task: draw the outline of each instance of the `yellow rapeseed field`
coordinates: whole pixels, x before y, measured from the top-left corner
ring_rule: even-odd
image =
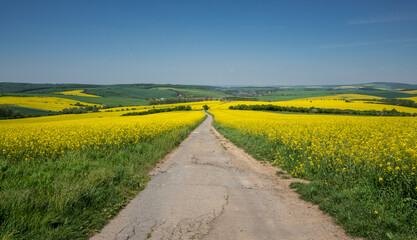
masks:
[[[172,112],[148,115],[144,116],[137,116],[121,117],[121,112],[103,113],[104,112],[96,113],[72,115],[65,115],[14,120],[4,120],[0,121],[0,154],[9,159],[18,161],[22,160],[31,161],[38,161],[44,158],[54,158],[66,152],[90,149],[105,149],[110,148],[147,141],[158,135],[172,131],[175,135],[175,129],[180,127],[194,124],[205,116],[201,111],[182,111],[180,112]]]
[[[417,103],[417,96],[413,97],[403,98],[400,99],[410,100],[415,101],[413,102]]]
[[[339,94],[337,95],[322,96],[316,97],[304,98],[304,100],[343,100],[362,99],[367,99],[371,100],[374,99],[385,99],[382,97],[374,96],[370,95],[356,94]]]
[[[75,96],[93,97],[102,97],[100,96],[89,94],[87,94],[83,92],[85,90],[73,90],[71,91],[57,92],[54,94],[59,94]]]
[[[330,175],[337,175],[341,177],[348,173],[352,176],[367,176],[380,184],[386,184],[390,186],[399,186],[409,192],[417,191],[417,118],[409,117],[372,117],[288,114],[282,114],[253,111],[223,110],[213,110],[215,120],[224,126],[236,129],[246,134],[263,136],[285,150],[279,151],[274,162],[278,165],[290,168],[290,172],[293,176],[318,175],[325,179]]]
[[[56,111],[60,111],[65,108],[77,107],[74,104],[79,103],[85,105],[95,106],[94,105],[100,106],[102,105],[82,102],[69,99],[54,97],[22,97],[6,96],[2,96],[0,99],[0,104],[16,105],[17,106],[32,108],[47,110]]]
[[[172,108],[178,106],[189,106],[194,110],[202,110],[204,105],[206,105],[212,108],[214,107],[214,108],[222,104],[224,104],[224,102],[220,101],[203,101],[199,102],[193,102],[179,103],[171,104],[151,105],[134,106],[124,107],[118,107],[100,110],[102,111],[106,111],[113,110],[111,111],[131,110],[132,110],[133,107],[135,110],[148,110],[154,108]]]
[[[415,94],[417,94],[417,90],[410,90],[406,91],[399,91],[402,93]]]
[[[359,101],[347,102],[344,100],[336,100],[328,99],[330,100],[320,99],[316,100],[304,99],[299,99],[295,100],[274,102],[248,101],[236,101],[218,105],[214,106],[214,109],[224,110],[229,109],[229,106],[236,106],[240,104],[253,105],[271,104],[274,105],[288,107],[299,107],[308,108],[312,107],[317,108],[335,109],[339,109],[362,110],[360,111],[370,110],[383,111],[384,109],[391,110],[395,108],[398,112],[417,113],[417,108],[406,107],[389,105],[383,104],[371,103],[364,101]]]

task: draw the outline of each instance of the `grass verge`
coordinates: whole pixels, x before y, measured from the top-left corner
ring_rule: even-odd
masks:
[[[302,199],[306,200],[318,205],[320,209],[332,216],[339,225],[343,226],[347,233],[354,237],[362,237],[366,239],[402,239],[406,240],[417,239],[417,202],[412,199],[403,197],[396,192],[391,192],[387,189],[378,190],[367,182],[359,179],[355,182],[345,181],[338,179],[321,179],[313,175],[311,175],[306,178],[310,180],[310,184],[300,183],[292,183],[291,186],[296,189]],[[257,159],[263,161],[273,161],[279,151],[283,157],[286,150],[285,146],[280,146],[269,141],[263,137],[246,135],[235,129],[222,127],[219,123],[214,121],[213,124],[216,129],[236,145],[243,149]],[[283,166],[283,169],[290,172],[292,166]]]
[[[54,161],[34,162],[12,162],[0,158],[0,239],[85,239],[91,236],[105,225],[124,206],[140,191],[144,189],[149,178],[147,174],[152,167],[188,136],[191,131],[201,123],[204,119],[192,126],[183,127],[178,130],[178,134],[167,134],[159,136],[148,142],[110,150],[94,150],[69,153]]]

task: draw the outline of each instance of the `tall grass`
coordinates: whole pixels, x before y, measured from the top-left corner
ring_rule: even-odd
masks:
[[[56,160],[38,162],[12,161],[0,158],[0,239],[85,239],[92,235],[106,224],[131,199],[141,190],[144,189],[149,178],[147,174],[156,163],[188,136],[191,131],[202,122],[177,130],[179,134],[167,134],[159,136],[148,142],[127,146],[120,149],[100,150],[92,150],[68,153]]]
[[[331,178],[325,179],[319,174],[310,174],[303,176],[310,180],[310,184],[298,183],[292,183],[291,187],[296,188],[302,199],[306,200],[318,205],[324,211],[334,217],[337,223],[344,227],[347,233],[354,237],[362,237],[366,239],[417,239],[417,202],[412,198],[405,198],[401,195],[401,191],[396,191],[390,190],[389,186],[384,190],[379,190],[363,179],[357,177],[356,181],[348,181],[338,178]],[[270,141],[265,137],[245,134],[233,128],[228,128],[224,127],[218,123],[214,122],[214,127],[227,138],[238,146],[242,148],[257,159],[263,161],[274,161],[278,153],[287,159],[294,159],[291,161],[283,162],[280,167],[291,172],[298,161],[302,161],[301,159],[289,158],[290,154],[292,158],[298,154],[291,154],[286,146],[279,143]]]

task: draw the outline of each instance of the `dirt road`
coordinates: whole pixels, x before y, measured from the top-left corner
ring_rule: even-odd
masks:
[[[204,239],[303,239],[349,239],[341,228],[335,225],[331,218],[319,211],[317,207],[298,199],[298,195],[291,190],[288,186],[291,180],[283,180],[276,176],[276,168],[258,162],[225,139],[211,127],[212,119],[210,115],[191,135],[152,172],[153,176],[146,189],[141,192],[125,209],[92,239]]]

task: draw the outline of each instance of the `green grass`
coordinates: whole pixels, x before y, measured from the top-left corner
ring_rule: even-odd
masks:
[[[335,95],[344,93],[341,91],[333,91],[335,90],[330,91],[316,90],[309,91],[291,90],[285,90],[281,91],[278,91],[267,94],[263,96],[260,96],[257,98],[263,101],[284,101],[303,98],[314,97],[330,95]]]
[[[296,188],[302,199],[309,201],[315,204],[319,205],[320,209],[326,212],[333,217],[339,225],[343,226],[347,233],[354,237],[362,237],[366,239],[402,239],[406,240],[417,239],[417,202],[413,199],[402,196],[398,191],[392,191],[389,187],[378,189],[366,179],[357,177],[355,181],[346,180],[344,176],[340,174],[338,178],[328,179],[322,179],[317,175],[306,175],[306,179],[310,180],[311,184],[297,183],[292,183],[292,187]],[[260,161],[273,161],[278,151],[284,157],[287,150],[285,146],[270,142],[266,138],[257,136],[246,135],[232,128],[225,128],[214,121],[214,127],[227,138]],[[283,169],[291,172],[291,166],[283,166]],[[280,176],[284,173],[276,173]]]
[[[76,101],[80,101],[90,103],[102,104],[103,105],[108,105],[112,107],[120,106],[135,106],[148,105],[149,101],[144,99],[130,98],[122,98],[102,97],[86,97],[76,96],[58,95],[54,95],[55,97],[59,97],[76,100]]]
[[[312,90],[314,89],[308,91],[304,90],[290,89],[292,90],[282,90],[270,93],[263,96],[257,98],[263,101],[284,101],[296,99],[306,98],[313,97],[328,96],[342,94],[357,94],[370,95],[379,97],[392,98],[400,98],[410,96],[405,93],[394,91],[389,91],[365,89],[353,89],[331,90]]]
[[[87,89],[88,93],[101,96],[108,98],[132,98],[149,99],[177,97],[174,91],[162,89],[152,89],[154,88],[146,89],[130,86],[122,87],[117,87],[113,86],[111,87],[91,88]]]
[[[58,113],[54,111],[43,110],[41,109],[29,108],[17,106],[11,106],[11,107],[14,111],[18,111],[23,114],[26,115],[26,114],[37,115],[45,116],[46,115],[54,114]]]
[[[0,239],[85,239],[91,236],[105,225],[131,199],[141,190],[144,189],[149,178],[147,174],[150,169],[185,138],[199,123],[193,126],[180,128],[179,137],[174,137],[172,133],[157,137],[149,142],[129,146],[111,150],[94,150],[69,153],[55,160],[42,159],[37,162],[11,162],[0,158]]]
[[[221,91],[213,90],[202,89],[198,89],[176,88],[160,88],[158,89],[164,90],[168,90],[172,89],[172,90],[180,93],[183,97],[190,98],[204,97],[219,98],[231,97],[232,95],[227,94]]]

